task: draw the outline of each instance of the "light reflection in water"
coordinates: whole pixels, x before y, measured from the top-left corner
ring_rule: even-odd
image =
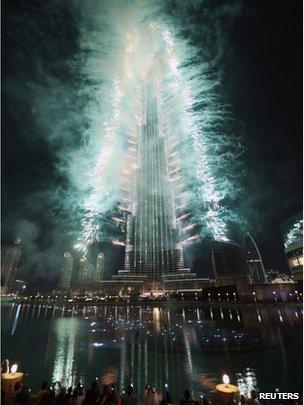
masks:
[[[14,320],[12,329],[11,334],[12,335],[14,335],[17,325],[19,317],[20,310],[21,306],[21,304],[19,304],[17,308],[17,309]]]
[[[142,385],[141,378],[141,344],[140,342],[137,346],[138,350],[138,358],[137,375],[137,390],[138,392],[141,388],[141,383]]]
[[[257,318],[260,323],[262,321],[260,313],[258,309],[256,309],[257,314]]]
[[[56,350],[53,369],[52,381],[60,381],[68,387],[75,384],[75,379],[73,367],[74,361],[75,348],[76,338],[80,325],[80,320],[76,318],[56,318],[54,327],[56,338]]]
[[[145,335],[144,352],[144,371],[145,381],[147,384],[148,380],[148,345],[147,338]]]
[[[257,387],[256,375],[254,370],[248,367],[243,373],[238,373],[237,376],[237,385],[239,389],[241,395],[245,395],[246,397],[250,397],[251,390],[256,389]]]
[[[11,307],[10,316],[9,315],[10,319],[12,315],[14,310],[15,304],[14,302]]]
[[[183,331],[184,341],[186,352],[187,358],[187,362],[185,365],[185,369],[186,373],[190,376],[193,376],[193,364],[192,359],[191,348],[189,340],[189,336],[184,327]],[[193,390],[193,384],[191,384],[191,390]]]
[[[158,307],[154,307],[153,310],[153,320],[156,331],[160,331],[160,309]]]
[[[19,335],[22,328],[22,318],[28,327],[29,322],[25,320],[28,313],[36,318],[40,312],[39,320],[33,322],[36,329],[31,333],[42,332],[41,355],[43,370],[51,370],[51,375],[47,374],[46,379],[54,381],[60,380],[67,386],[77,383],[81,374],[85,377],[84,383],[91,384],[91,378],[102,376],[102,381],[117,382],[123,390],[132,381],[137,391],[146,384],[155,384],[161,390],[165,383],[177,390],[176,395],[180,395],[185,388],[197,395],[213,389],[225,369],[233,380],[238,382],[240,390],[248,396],[252,388],[259,388],[261,380],[261,370],[270,366],[263,364],[264,356],[258,352],[256,357],[246,353],[236,358],[233,353],[210,355],[202,350],[201,340],[203,336],[213,338],[213,344],[218,344],[214,334],[223,336],[228,333],[248,328],[248,333],[253,329],[261,332],[260,339],[266,338],[274,344],[274,350],[268,353],[273,360],[268,364],[280,364],[288,370],[288,357],[285,352],[284,342],[278,347],[278,336],[281,331],[274,328],[273,322],[282,329],[282,320],[290,322],[299,322],[300,311],[292,308],[288,314],[284,308],[219,308],[188,308],[185,302],[183,307],[170,305],[170,308],[145,306],[103,306],[99,307],[87,306],[85,310],[81,305],[65,306],[58,304],[47,307],[30,305],[23,311],[15,307],[16,312],[10,322],[9,335],[14,322],[18,327],[15,335]],[[258,385],[256,375],[254,370],[258,370]],[[46,334],[45,324],[49,330]],[[38,329],[43,324],[45,328]],[[96,330],[93,334],[92,327]]]

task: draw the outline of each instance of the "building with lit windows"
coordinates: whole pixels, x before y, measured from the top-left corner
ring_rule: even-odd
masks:
[[[241,246],[235,243],[218,241],[212,241],[212,264],[214,273],[215,285],[220,286],[227,286],[242,283],[250,283],[250,269],[247,262],[245,249]]]
[[[294,281],[298,282],[302,282],[303,278],[303,219],[302,212],[300,212],[293,216],[282,223],[281,227],[283,235],[285,254],[289,268],[292,274]]]
[[[68,290],[70,289],[73,269],[73,258],[70,252],[65,252],[63,256],[62,264],[61,267],[61,271],[58,286],[59,289]]]
[[[126,225],[125,268],[112,277],[113,281],[120,282],[130,285],[139,283],[143,285],[142,291],[162,291],[168,289],[191,288],[198,285],[199,281],[194,273],[184,267],[183,250],[183,244],[181,238],[181,230],[178,212],[180,217],[190,215],[178,210],[180,195],[174,194],[173,182],[178,181],[177,171],[175,166],[174,159],[170,159],[170,143],[168,143],[162,116],[162,105],[161,82],[154,71],[149,73],[150,80],[142,89],[143,121],[138,135],[132,142],[132,154],[136,162],[135,169],[129,174],[124,201],[124,218]]]
[[[93,283],[97,280],[94,279],[95,271],[94,267],[92,265],[88,260],[88,259],[84,254],[80,259],[79,266],[79,270],[78,283],[87,285]]]
[[[105,259],[104,255],[101,251],[97,256],[97,260],[95,272],[95,276],[94,278],[96,282],[102,281],[104,277]]]

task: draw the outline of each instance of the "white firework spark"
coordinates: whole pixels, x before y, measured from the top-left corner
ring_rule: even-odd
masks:
[[[82,209],[85,213],[82,220],[83,236],[85,243],[89,244],[106,236],[101,219],[108,213],[118,208],[121,213],[135,212],[136,206],[132,193],[134,171],[138,166],[137,158],[138,154],[137,140],[144,115],[142,99],[140,88],[145,81],[152,65],[159,78],[164,78],[160,95],[165,119],[161,122],[163,135],[166,139],[169,179],[174,190],[176,210],[181,209],[175,221],[185,221],[182,227],[187,232],[195,227],[187,222],[188,218],[197,227],[200,237],[209,236],[217,240],[228,240],[227,214],[229,210],[222,204],[233,188],[228,178],[218,176],[219,169],[228,166],[224,159],[228,156],[222,152],[224,146],[227,150],[232,143],[225,134],[220,134],[218,128],[221,123],[230,119],[229,108],[218,100],[216,90],[219,80],[209,78],[197,63],[190,63],[188,55],[193,55],[193,50],[166,24],[154,21],[142,23],[140,19],[128,22],[128,30],[123,33],[118,31],[115,40],[117,47],[114,58],[112,49],[103,55],[109,62],[113,56],[113,71],[110,75],[112,84],[105,87],[102,95],[103,105],[107,105],[108,114],[105,118],[103,126],[92,141],[94,152],[95,166],[88,175],[86,195],[82,203]],[[109,216],[118,224],[122,225],[127,221],[113,214]],[[187,237],[186,242],[197,239],[196,235]],[[115,240],[111,243],[120,245],[124,243]]]

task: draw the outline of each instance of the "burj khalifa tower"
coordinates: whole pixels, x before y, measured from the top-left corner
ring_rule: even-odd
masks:
[[[195,279],[196,275],[189,270],[184,268],[183,247],[181,240],[181,223],[177,217],[178,209],[181,205],[182,183],[179,183],[180,177],[178,161],[176,157],[177,142],[175,142],[174,129],[170,120],[170,101],[171,97],[165,94],[166,80],[157,62],[157,55],[155,55],[153,63],[145,78],[141,83],[138,95],[140,102],[142,120],[130,142],[131,164],[134,169],[127,172],[128,192],[123,204],[128,204],[130,210],[126,217],[125,269],[120,271],[113,279],[117,280],[145,280],[152,282],[177,282],[178,280]]]

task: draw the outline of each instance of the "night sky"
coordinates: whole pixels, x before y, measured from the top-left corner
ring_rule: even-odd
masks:
[[[79,38],[83,34],[81,2],[72,1],[19,1],[7,0],[2,2],[2,244],[7,247],[17,236],[22,239],[24,255],[23,273],[25,278],[30,276],[38,283],[58,277],[60,259],[64,251],[72,247],[79,224],[79,215],[66,197],[71,191],[64,167],[70,151],[85,142],[86,129],[91,124],[82,118],[83,113],[90,101],[90,92],[82,90],[91,85],[83,73],[83,65],[87,52],[81,48]],[[244,160],[246,174],[242,180],[244,191],[233,208],[248,221],[248,228],[259,246],[267,268],[276,268],[283,272],[287,270],[279,224],[302,208],[302,6],[300,1],[265,0],[261,1],[214,1],[167,1],[162,10],[174,24],[178,24],[183,35],[196,47],[202,50],[202,58],[207,53],[217,52],[215,67],[220,73],[223,94],[230,104],[246,149]],[[210,273],[210,265],[204,251],[206,243],[193,247],[194,269],[202,276]],[[108,269],[120,267],[121,255],[117,251],[104,246],[108,259]],[[240,242],[241,230],[235,230],[235,241]],[[68,114],[73,117],[70,124],[64,119]]]

